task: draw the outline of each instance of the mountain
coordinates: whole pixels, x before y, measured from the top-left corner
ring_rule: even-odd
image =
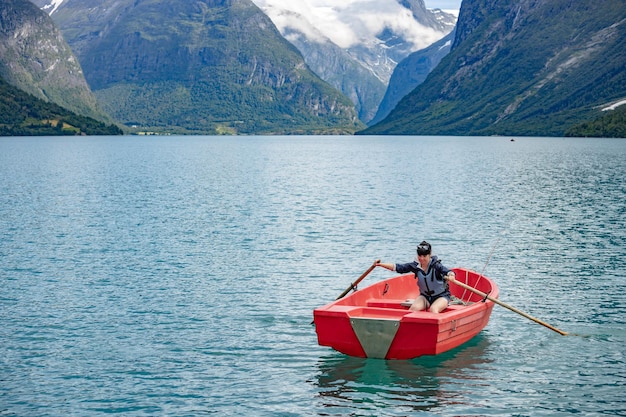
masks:
[[[589,0],[463,0],[454,41],[450,52],[424,82],[402,100],[386,119],[362,132],[367,134],[498,135],[533,135],[562,136],[570,127],[599,116],[603,107],[626,97],[626,0],[617,0],[600,2]]]
[[[105,110],[133,129],[180,133],[209,134],[227,133],[240,134],[350,133],[363,127],[350,100],[322,80],[309,69],[297,49],[283,38],[269,18],[249,0],[173,0],[166,2],[158,0],[35,0],[36,4],[43,8],[53,5],[52,16],[80,61],[87,81]]]
[[[108,126],[97,120],[84,116],[78,115],[56,104],[39,99],[9,84],[0,77],[0,136],[65,135],[119,135],[123,133],[120,128],[112,124]]]
[[[360,120],[366,122],[372,119],[385,92],[386,84],[370,69],[357,60],[347,51],[321,35],[319,41],[310,41],[303,33],[291,28],[284,28],[282,33],[284,37],[297,47],[302,54],[308,66],[321,78],[340,91],[350,99],[355,106]],[[315,27],[310,31],[318,31]]]
[[[274,22],[284,37],[299,49],[311,69],[323,79],[341,91],[352,100],[359,112],[360,119],[368,123],[375,115],[396,64],[415,51],[425,48],[448,34],[454,27],[457,16],[437,10],[427,10],[423,0],[392,0],[339,2],[331,0],[311,2],[287,2],[280,0],[254,0]]]
[[[88,87],[78,61],[49,16],[27,0],[1,0],[0,5],[0,77],[10,84],[40,99],[57,104],[78,114],[110,122],[110,118],[97,106],[96,99]]]
[[[408,94],[425,80],[429,74],[450,51],[455,32],[454,30],[439,41],[424,49],[415,52],[411,54],[397,65],[393,73],[385,94],[379,106],[375,116],[369,124],[373,125],[383,120],[395,107],[402,98]]]

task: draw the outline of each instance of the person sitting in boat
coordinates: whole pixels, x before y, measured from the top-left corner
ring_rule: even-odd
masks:
[[[420,293],[411,306],[410,310],[415,311],[428,310],[434,313],[439,313],[447,308],[451,297],[447,281],[454,281],[455,275],[453,271],[443,265],[437,256],[431,256],[432,248],[428,242],[422,241],[417,247],[417,260],[406,264],[386,263],[382,263],[380,260],[376,261],[376,265],[402,274],[411,272],[415,274]]]

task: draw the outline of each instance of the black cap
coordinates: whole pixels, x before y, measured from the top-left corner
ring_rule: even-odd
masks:
[[[427,255],[431,253],[431,246],[428,242],[424,241],[422,241],[417,247],[417,251],[418,255]]]

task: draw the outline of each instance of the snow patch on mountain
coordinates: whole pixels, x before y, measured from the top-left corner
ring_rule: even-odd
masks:
[[[602,107],[602,111],[609,111],[614,110],[618,107],[626,104],[626,100],[621,100],[607,107],[603,108]]]
[[[50,15],[52,15],[59,7],[64,1],[65,0],[50,0],[47,4],[40,8],[45,11]]]

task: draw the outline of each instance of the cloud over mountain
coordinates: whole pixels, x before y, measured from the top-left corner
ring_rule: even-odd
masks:
[[[253,0],[255,4],[263,9],[282,32],[288,27],[297,29],[307,34],[310,40],[325,41],[318,36],[322,33],[341,48],[349,48],[357,44],[366,44],[375,42],[378,35],[386,29],[390,29],[414,45],[414,50],[424,48],[438,40],[443,36],[441,32],[424,26],[415,20],[410,10],[402,6],[395,0],[300,0],[296,2],[292,0]],[[312,27],[318,31],[311,31]]]

